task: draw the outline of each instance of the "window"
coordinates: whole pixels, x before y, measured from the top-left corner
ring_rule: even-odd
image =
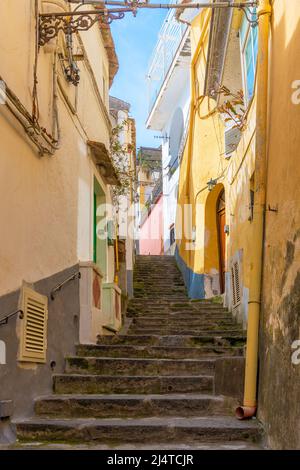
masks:
[[[170,130],[169,149],[170,157],[169,166],[169,170],[168,175],[170,180],[175,172],[179,165],[179,151],[184,132],[184,119],[183,112],[181,108],[177,108],[172,119],[172,122]]]
[[[170,228],[170,246],[172,246],[175,242],[175,227],[173,223]]]
[[[258,26],[253,27],[249,24],[246,18],[244,18],[240,30],[240,36],[242,56],[242,63],[244,82],[245,96],[247,101],[249,102],[253,96],[254,92],[256,68],[258,48]],[[252,7],[252,19],[254,20],[256,17],[256,9]]]
[[[232,307],[234,308],[241,304],[241,289],[240,282],[239,263],[235,261],[232,265],[231,270],[232,291]]]

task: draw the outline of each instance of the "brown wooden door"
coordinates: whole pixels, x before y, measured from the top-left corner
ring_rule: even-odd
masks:
[[[218,224],[218,233],[219,247],[220,279],[220,288],[222,294],[225,290],[225,282],[226,260],[226,244],[225,225],[226,221],[225,206],[225,195],[224,190],[219,199],[217,214]]]

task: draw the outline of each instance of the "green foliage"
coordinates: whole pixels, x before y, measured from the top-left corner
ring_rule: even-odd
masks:
[[[119,187],[115,186],[112,189],[113,201],[114,205],[118,205],[118,198],[122,195],[127,196],[129,193],[130,187],[135,175],[133,170],[130,169],[130,155],[134,150],[133,145],[129,144],[121,144],[119,138],[120,134],[128,125],[128,121],[124,120],[122,123],[116,126],[112,129],[110,147],[113,162],[119,177],[121,184]]]
[[[244,94],[242,90],[240,90],[236,93],[232,93],[226,86],[222,86],[217,93],[229,99],[225,100],[222,105],[218,106],[217,110],[224,116],[224,122],[233,124],[232,128],[237,128],[242,131],[244,131],[246,127],[246,116]]]

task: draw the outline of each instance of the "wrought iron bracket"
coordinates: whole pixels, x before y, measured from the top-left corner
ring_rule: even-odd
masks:
[[[115,20],[124,18],[126,13],[131,12],[135,17],[139,9],[184,9],[217,8],[237,8],[243,10],[244,13],[251,26],[256,26],[258,21],[251,18],[252,13],[250,8],[258,6],[258,0],[248,1],[233,3],[229,0],[209,4],[205,3],[196,3],[174,4],[170,3],[162,4],[152,4],[145,0],[103,0],[102,7],[93,10],[81,11],[76,10],[62,13],[45,13],[39,14],[38,22],[39,38],[39,45],[43,46],[58,35],[61,30],[66,34],[72,34],[78,31],[87,31],[96,23],[110,24]],[[78,7],[86,4],[87,2],[81,3],[78,0]],[[77,3],[75,0],[70,3]],[[92,4],[96,2],[91,1]]]
[[[241,7],[240,10],[242,10],[244,14],[246,19],[250,25],[253,28],[258,26],[259,22],[257,16],[254,20],[252,17],[253,13],[247,5],[247,7],[243,6],[245,7]]]
[[[120,9],[95,11],[85,11],[65,13],[41,14],[39,16],[39,45],[43,46],[58,35],[61,30],[66,34],[72,34],[78,31],[87,31],[96,23],[110,24],[114,20],[124,18],[126,11],[132,11],[131,7],[124,9]]]

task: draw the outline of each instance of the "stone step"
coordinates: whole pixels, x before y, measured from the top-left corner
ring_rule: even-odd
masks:
[[[140,270],[134,273],[133,278],[133,282],[141,282],[154,285],[155,281],[159,282],[166,287],[172,286],[174,281],[182,285],[186,285],[185,284],[180,274],[176,269],[168,269],[167,276],[166,275],[166,269],[164,268],[162,269],[156,268],[151,270],[148,269],[144,270]]]
[[[171,310],[184,311],[203,312],[212,313],[217,312],[221,312],[230,313],[226,308],[221,306],[199,305],[194,305],[193,303],[185,302],[171,301],[167,299],[163,299],[160,301],[137,299],[129,301],[129,307],[138,308],[147,308],[153,310],[159,310],[164,309]]]
[[[134,295],[136,299],[150,299],[154,296],[160,297],[161,296],[161,292],[149,292],[151,291],[146,292],[144,291],[134,290]],[[175,292],[169,291],[168,294],[164,293],[164,297],[165,299],[169,299],[170,301],[174,301],[178,300],[178,293],[176,290]],[[181,300],[185,300],[186,298],[185,294],[183,292],[182,295]]]
[[[35,404],[35,413],[40,416],[46,417],[63,418],[70,418],[74,417],[83,418],[89,417],[98,418],[112,418],[117,417],[125,418],[159,416],[197,416],[218,415],[227,413],[232,413],[236,404],[234,400],[221,397],[197,394],[145,395],[139,394],[133,395],[124,394],[120,395],[63,395],[57,396],[53,395],[36,399]]]
[[[195,312],[173,312],[171,311],[167,312],[160,311],[152,312],[147,310],[142,313],[140,313],[129,310],[127,313],[127,317],[131,318],[142,319],[148,319],[152,321],[165,321],[167,320],[171,322],[179,320],[185,321],[188,320],[209,320],[216,321],[221,320],[231,321],[234,323],[236,323],[232,316],[226,313],[215,313],[211,314]]]
[[[132,325],[143,327],[156,327],[158,328],[168,326],[173,327],[186,326],[186,328],[191,327],[199,327],[203,326],[212,328],[219,327],[228,326],[235,327],[238,325],[232,319],[228,318],[221,318],[199,317],[187,316],[175,317],[171,315],[166,317],[152,318],[147,316],[134,317],[132,321]]]
[[[238,347],[205,346],[197,347],[175,347],[145,346],[116,344],[116,345],[95,345],[77,346],[77,352],[79,356],[107,357],[146,358],[165,358],[169,359],[192,358],[210,357],[231,356],[244,356],[244,347]]]
[[[149,443],[154,444],[178,442],[185,443],[215,442],[241,441],[258,442],[261,438],[261,429],[256,420],[240,421],[232,417],[214,416],[208,417],[183,418],[179,417],[166,417],[130,419],[57,419],[35,418],[16,422],[17,431],[20,440],[34,441],[54,441],[89,442],[112,443],[116,445],[120,443]]]
[[[195,313],[164,312],[166,313],[160,312],[155,313],[146,311],[142,313],[138,313],[129,311],[126,316],[131,319],[140,321],[149,319],[153,324],[154,322],[161,323],[167,322],[170,324],[174,324],[179,321],[180,322],[194,321],[211,322],[216,322],[220,321],[231,322],[234,326],[238,323],[230,316],[226,314],[215,314],[211,315]]]
[[[238,441],[205,442],[200,443],[194,442],[191,446],[187,443],[173,442],[166,443],[162,441],[158,444],[151,445],[151,443],[139,444],[138,446],[138,450],[154,450],[169,451],[173,450],[177,451],[181,450],[185,451],[206,450],[227,450],[237,450],[242,451],[249,450],[263,450],[264,448],[261,444],[247,441]],[[52,450],[100,451],[98,450],[111,452],[112,448],[112,443],[104,444],[99,443],[94,444],[90,443],[57,442],[53,443],[41,442],[30,442],[22,441],[15,444],[7,445],[0,445],[0,450],[19,450],[23,449],[30,450]],[[125,443],[113,446],[114,451],[120,450],[135,451],[137,450],[137,446],[133,443],[129,444]],[[189,457],[183,457],[187,459]]]
[[[213,374],[215,364],[214,359],[160,359],[153,358],[149,359],[141,358],[110,358],[88,357],[80,357],[70,357],[66,358],[66,373],[73,374],[88,374],[126,376],[164,376],[185,375],[196,376],[200,375]]]
[[[91,375],[75,374],[58,374],[53,376],[54,386],[55,393],[64,394],[87,394],[112,393],[116,394],[121,393],[128,393],[132,394],[141,393],[163,394],[168,393],[213,393],[213,375],[185,376],[114,376]]]
[[[195,327],[188,329],[179,328],[173,327],[165,327],[155,328],[153,327],[145,328],[146,327],[140,328],[134,325],[130,327],[129,332],[130,334],[139,335],[145,334],[146,335],[182,335],[186,336],[197,335],[197,336],[208,335],[222,336],[228,334],[241,334],[242,330],[238,327],[234,328],[230,326],[226,328],[222,326],[222,329],[214,328],[216,329],[209,328],[209,325],[206,329],[203,325],[203,327]]]
[[[213,346],[244,346],[247,337],[243,334],[237,333],[234,334],[225,332],[227,333],[223,335],[212,334],[194,335],[148,335],[144,334],[140,335],[122,335],[102,336],[99,340],[98,344],[103,345],[107,344],[111,345],[120,344],[149,346],[180,347],[190,347]]]

